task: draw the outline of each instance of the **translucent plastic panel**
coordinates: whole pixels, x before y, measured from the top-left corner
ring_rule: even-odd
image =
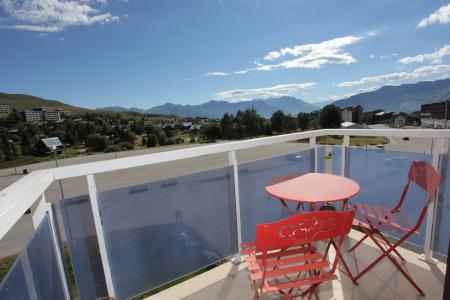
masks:
[[[98,195],[99,207],[103,225],[107,251],[117,299],[125,299],[146,291],[216,262],[238,252],[237,242],[234,191],[232,168],[226,167],[218,169],[135,186],[102,192]]]
[[[94,223],[89,196],[84,196],[62,200],[60,203],[66,237],[78,291],[79,298],[82,300],[91,300],[108,295],[106,286]]]
[[[54,249],[54,244],[52,240],[49,221],[47,215],[38,227],[30,242],[22,252],[13,266],[4,279],[0,287],[0,299],[4,300],[31,299],[64,299],[63,285],[61,279]]]
[[[446,256],[448,255],[448,251],[450,232],[450,157],[447,155],[441,155],[441,183],[439,189],[439,196],[437,205],[435,226],[434,239],[433,251],[437,252]]]
[[[342,147],[340,146],[332,146],[332,174],[337,175],[341,175],[342,155]]]
[[[243,241],[253,241],[255,238],[256,225],[260,223],[269,222],[287,217],[287,213],[279,201],[266,193],[264,187],[268,181],[277,177],[297,173],[314,172],[314,150],[307,150],[300,152],[292,153],[271,158],[249,162],[239,165],[239,183],[241,211],[242,237]],[[295,204],[291,204],[292,208],[295,209]]]
[[[317,172],[321,173],[325,173],[326,171],[325,167],[326,157],[325,157],[326,155],[325,146],[318,146],[317,154],[318,158],[317,161],[318,165],[317,168]]]
[[[410,166],[413,161],[426,161],[431,162],[432,157],[428,154],[422,154],[410,152],[404,152],[364,149],[347,148],[348,154],[349,177],[353,179],[360,184],[361,190],[359,194],[350,200],[350,202],[358,203],[372,203],[380,206],[395,207],[398,203],[405,185],[408,179],[408,173]],[[419,215],[427,200],[427,193],[416,185],[412,183],[409,190],[402,207],[402,212],[414,225],[418,219]],[[424,243],[424,234],[425,222],[423,222],[419,230],[420,235],[412,235],[408,241],[422,247]],[[403,236],[394,232],[387,233],[396,237]]]

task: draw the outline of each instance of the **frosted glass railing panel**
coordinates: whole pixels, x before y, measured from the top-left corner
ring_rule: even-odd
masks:
[[[99,193],[99,206],[104,232],[108,257],[117,299],[127,299],[221,260],[238,252],[237,242],[233,177],[231,167],[222,168],[154,182]]]
[[[283,218],[288,216],[286,211],[278,200],[267,194],[264,189],[265,185],[268,181],[277,177],[297,173],[314,172],[314,150],[305,150],[305,151],[293,153],[245,163],[239,165],[239,182],[241,211],[242,237],[243,241],[253,241],[255,238],[256,225],[260,223],[269,222]],[[295,210],[296,204],[287,202],[288,205]]]
[[[433,251],[437,252],[446,256],[448,255],[448,251],[450,232],[450,155],[441,155],[441,183],[439,189],[439,194],[436,213]]]
[[[408,173],[410,166],[413,161],[426,161],[431,162],[432,158],[430,154],[424,154],[409,152],[386,151],[382,150],[349,148],[347,151],[347,157],[349,169],[349,177],[360,184],[361,190],[359,194],[350,200],[350,203],[371,203],[392,208],[396,206],[399,201],[404,187],[408,179]],[[414,225],[417,220],[422,209],[426,202],[427,196],[426,192],[414,184],[411,184],[409,190],[402,207],[402,211]],[[424,245],[424,240],[425,220],[419,230],[420,235],[412,235],[408,241],[421,247]],[[388,232],[388,234],[396,237],[403,236],[395,232]]]
[[[341,175],[342,155],[342,147],[340,146],[332,146],[332,152],[331,150],[332,156],[332,174],[337,175]]]
[[[317,153],[318,158],[317,161],[318,165],[317,168],[317,172],[321,173],[325,173],[326,171],[325,166],[326,160],[326,147],[324,146],[318,146]]]
[[[14,264],[0,285],[0,299],[4,300],[49,299],[65,299],[62,282],[57,263],[54,245],[51,235],[50,226],[48,216],[45,216],[36,230],[31,240],[19,256]]]
[[[64,228],[72,264],[79,297],[82,300],[94,300],[98,298],[108,296],[98,244],[89,196],[83,196],[60,201],[60,206],[64,224]]]

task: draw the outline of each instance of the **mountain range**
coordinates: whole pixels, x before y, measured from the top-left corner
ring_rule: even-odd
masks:
[[[334,104],[340,107],[346,107],[350,106],[361,105],[365,111],[371,111],[377,109],[384,109],[385,111],[400,112],[411,112],[420,110],[422,104],[444,101],[450,97],[450,79],[444,79],[442,80],[418,82],[414,84],[404,84],[397,86],[384,86],[377,90],[358,94],[341,100],[335,101]]]
[[[332,103],[340,107],[344,107],[361,105],[365,111],[371,111],[377,109],[383,109],[387,111],[398,112],[411,112],[420,110],[421,104],[443,101],[450,97],[450,79],[444,79],[442,80],[418,82],[414,84],[404,84],[396,86],[384,86],[374,91],[357,94],[350,97],[334,101],[328,100],[312,104],[293,97],[285,96],[277,98],[261,99],[256,99],[249,101],[233,103],[225,101],[221,101],[211,100],[205,103],[198,105],[183,105],[168,103],[145,110],[137,108],[109,107],[99,108],[102,110],[109,110],[119,112],[131,111],[136,112],[154,114],[170,114],[185,117],[199,117],[219,118],[226,112],[234,114],[239,110],[243,110],[249,108],[255,108],[259,114],[265,117],[270,117],[276,110],[281,110],[288,114],[296,114],[299,112],[310,112],[319,109],[328,104]]]
[[[319,107],[296,98],[287,96],[277,98],[259,99],[254,99],[250,101],[235,102],[235,103],[224,101],[211,100],[205,103],[198,105],[183,105],[168,103],[145,110],[137,108],[124,108],[119,106],[98,108],[101,110],[108,110],[118,112],[125,112],[130,111],[151,114],[157,114],[176,115],[184,117],[206,117],[215,119],[220,118],[226,113],[236,114],[238,110],[244,110],[249,108],[253,108],[257,110],[259,114],[267,118],[271,116],[275,111],[280,110],[284,111],[286,113],[296,114],[300,112],[310,112],[319,109]]]
[[[96,108],[106,112],[134,112],[151,114],[176,115],[183,117],[198,117],[221,118],[225,112],[234,114],[239,110],[244,110],[248,108],[255,108],[263,117],[269,117],[277,110],[282,110],[287,114],[296,114],[300,112],[310,112],[319,109],[325,105],[332,103],[340,107],[361,105],[365,111],[380,109],[396,112],[411,112],[420,110],[420,106],[423,104],[443,101],[450,98],[450,78],[442,80],[418,82],[414,84],[405,84],[397,86],[384,86],[374,91],[357,94],[353,96],[333,102],[329,100],[312,104],[296,98],[287,96],[265,99],[256,99],[249,101],[233,103],[232,102],[212,100],[199,105],[181,105],[168,103],[148,109],[132,108],[126,108],[118,106],[112,107]],[[41,106],[50,107],[57,107],[70,110],[75,114],[81,114],[94,110],[69,105],[59,101],[46,99],[24,94],[9,94],[0,92],[0,104],[9,104],[11,109],[23,110]]]

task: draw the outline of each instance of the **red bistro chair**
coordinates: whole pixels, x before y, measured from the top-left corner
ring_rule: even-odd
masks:
[[[422,296],[426,295],[413,280],[402,266],[398,262],[392,254],[393,251],[401,260],[405,260],[395,249],[414,233],[418,234],[417,230],[420,226],[425,216],[428,205],[433,199],[440,181],[440,175],[429,162],[417,162],[413,161],[408,174],[408,180],[405,186],[399,202],[393,209],[386,207],[369,204],[350,204],[349,207],[354,209],[356,213],[356,218],[354,224],[358,226],[365,233],[364,237],[348,250],[349,252],[353,251],[368,237],[375,243],[382,252],[382,254],[356,276],[355,280],[359,279],[384,258],[387,257],[400,271]],[[411,181],[427,192],[428,196],[425,204],[422,209],[417,222],[413,225],[402,212],[401,209]],[[390,232],[396,231],[404,234],[396,243],[391,244],[381,231]],[[376,239],[375,235],[379,236],[380,240]]]
[[[280,292],[286,300],[297,296],[312,298],[313,292],[318,300],[317,287],[320,283],[338,278],[334,274],[341,254],[340,248],[346,234],[350,231],[355,211],[342,212],[328,211],[316,211],[292,216],[272,223],[258,224],[256,228],[256,242],[241,244],[243,254],[249,255],[244,260],[249,263],[248,270],[256,288],[255,294],[256,298],[263,294],[271,292]],[[332,239],[339,237],[335,258],[332,264],[327,260],[328,249]],[[312,243],[325,240],[329,243],[323,253],[319,253]]]

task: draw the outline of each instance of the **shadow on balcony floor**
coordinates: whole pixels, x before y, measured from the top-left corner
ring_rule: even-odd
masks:
[[[338,280],[322,284],[319,289],[319,295],[321,299],[423,299],[402,275],[386,258],[368,273],[359,280],[359,286],[355,286],[346,275],[338,271]],[[244,265],[236,266],[230,263],[205,273],[172,288],[148,298],[148,300],[182,299],[186,300],[215,299],[219,300],[232,299],[252,299],[253,294],[252,283],[249,279]],[[418,254],[402,248],[400,252],[407,259],[406,266],[409,272],[424,291],[426,295],[425,299],[442,299],[445,277],[445,264],[441,262],[434,266],[418,260]],[[357,251],[357,265],[360,270],[377,257],[379,253],[372,243],[364,243]],[[350,238],[343,249],[347,249],[361,234],[353,230]],[[356,272],[356,265],[352,255],[345,254],[345,258],[353,272]],[[273,293],[259,298],[261,299],[279,299],[279,294]]]

